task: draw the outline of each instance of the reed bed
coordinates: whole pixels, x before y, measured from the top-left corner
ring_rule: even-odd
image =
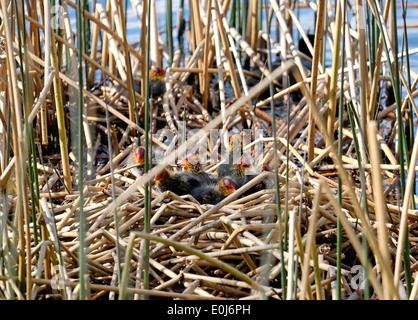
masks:
[[[416,43],[408,42],[408,12],[417,6],[403,1],[253,1],[221,0],[159,1],[115,1],[1,1],[0,48],[0,299],[31,299],[94,300],[98,299],[273,300],[363,300],[418,299],[418,217],[415,180],[418,149],[415,137],[417,84],[418,78],[409,64],[418,50]],[[190,195],[179,196],[170,191],[158,192],[152,179],[164,166],[177,171],[177,159],[200,144],[207,145],[210,156],[205,171],[216,175],[221,147],[231,132],[246,132],[251,141],[244,149],[254,152],[254,145],[261,144],[263,151],[255,164],[268,164],[269,168],[217,204],[201,204]],[[152,98],[150,72],[152,67],[165,68],[164,94]],[[139,144],[147,148],[143,173],[132,161],[132,153]],[[274,187],[244,196],[245,191],[266,178],[274,182]],[[128,18],[133,11],[137,20],[135,41],[128,41]],[[315,19],[313,31],[303,30],[300,16],[303,12]],[[161,25],[159,8],[166,8],[165,29]],[[403,21],[399,21],[395,10],[402,10]],[[76,30],[72,28],[71,18],[76,20]]]

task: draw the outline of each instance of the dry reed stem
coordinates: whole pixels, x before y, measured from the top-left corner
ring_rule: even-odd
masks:
[[[378,224],[378,241],[383,260],[377,263],[386,265],[388,269],[391,269],[390,264],[390,257],[388,247],[386,221],[386,212],[384,204],[385,202],[383,194],[383,187],[380,169],[380,162],[381,156],[377,142],[377,126],[376,122],[370,122],[368,125],[368,137],[370,156],[372,167],[372,177],[374,198],[376,205],[376,217]],[[384,294],[383,299],[388,300],[394,298],[393,292],[390,292],[390,286],[389,284],[393,278],[392,274],[389,278],[387,274],[383,274],[383,285],[382,289]]]
[[[317,16],[317,20],[315,28],[314,52],[313,53],[312,69],[311,74],[312,78],[311,89],[312,100],[316,103],[317,89],[317,77],[319,70],[319,63],[321,49],[323,41],[324,18],[324,14],[325,10],[324,8],[325,0],[320,0],[318,5]],[[313,151],[314,147],[315,131],[315,124],[313,115],[311,110],[309,113],[309,130],[307,142],[308,144],[308,154],[307,161],[310,162],[313,160],[314,156]],[[316,104],[311,106],[312,107],[316,107]],[[305,43],[310,43],[309,41],[307,42]]]

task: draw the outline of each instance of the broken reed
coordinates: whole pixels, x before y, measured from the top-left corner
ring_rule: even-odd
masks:
[[[91,83],[87,81],[87,76],[96,68],[104,75],[109,77],[113,80],[118,79],[117,71],[123,71],[117,61],[123,56],[125,57],[126,86],[129,90],[128,100],[131,113],[129,120],[135,124],[134,129],[142,123],[144,127],[144,135],[147,151],[147,160],[152,151],[149,137],[152,108],[149,102],[149,81],[148,76],[151,39],[151,31],[141,33],[141,41],[142,65],[142,70],[145,77],[143,84],[144,94],[143,119],[137,118],[138,112],[131,112],[136,106],[136,95],[132,95],[132,67],[129,53],[133,54],[127,43],[125,30],[121,37],[111,29],[119,19],[126,27],[126,4],[124,9],[113,1],[107,1],[106,11],[116,14],[112,20],[112,26],[106,26],[95,16],[97,7],[89,9],[87,1],[67,2],[77,11],[77,29],[82,31],[77,38],[77,46],[71,47],[70,37],[64,42],[59,40],[60,46],[64,44],[65,51],[70,54],[67,58],[67,62],[77,55],[78,61],[78,84],[77,93],[78,111],[77,124],[78,152],[75,158],[78,165],[78,174],[72,177],[69,168],[69,159],[65,157],[68,153],[67,131],[71,128],[65,128],[65,114],[63,106],[62,79],[58,72],[61,68],[62,62],[61,49],[56,50],[54,45],[61,35],[57,32],[50,34],[48,10],[47,2],[36,2],[46,13],[39,26],[34,23],[38,18],[36,11],[28,10],[31,20],[23,15],[25,5],[23,1],[15,0],[8,4],[2,0],[2,17],[8,16],[7,10],[16,11],[18,48],[19,64],[21,68],[20,78],[23,90],[18,88],[18,76],[16,72],[16,62],[10,45],[14,39],[11,26],[5,18],[2,25],[5,32],[8,52],[7,60],[10,67],[8,73],[10,84],[8,88],[10,107],[7,117],[6,127],[8,141],[12,140],[14,144],[6,144],[6,155],[10,154],[9,147],[14,145],[16,191],[19,200],[16,204],[13,225],[17,230],[14,234],[14,239],[7,244],[9,252],[17,252],[15,258],[18,262],[18,280],[20,292],[7,286],[8,296],[12,297],[16,295],[21,297],[20,291],[26,294],[26,298],[31,299],[31,254],[32,240],[35,247],[39,241],[45,241],[52,235],[45,232],[45,223],[39,217],[43,208],[38,203],[40,196],[40,187],[37,166],[38,161],[35,145],[35,129],[29,118],[30,109],[34,102],[31,95],[32,77],[38,78],[39,74],[35,75],[28,60],[29,55],[25,20],[30,22],[30,34],[34,36],[42,29],[46,47],[42,47],[40,40],[35,42],[35,50],[39,53],[44,52],[44,78],[46,83],[49,66],[53,66],[56,72],[53,83],[54,103],[57,113],[53,117],[53,121],[57,121],[59,137],[59,145],[61,150],[64,185],[68,193],[72,193],[72,182],[77,188],[79,197],[77,206],[79,219],[79,252],[78,257],[80,286],[79,291],[79,299],[85,299],[90,297],[90,287],[86,285],[85,275],[89,272],[85,249],[90,246],[85,242],[85,235],[87,231],[86,220],[83,209],[86,202],[84,195],[84,162],[84,148],[88,148],[87,167],[91,167],[94,160],[90,156],[88,133],[85,129],[89,126],[83,118],[85,113],[86,92],[90,87]],[[405,273],[407,294],[411,294],[412,282],[410,266],[409,239],[409,233],[404,222],[405,230],[401,230],[403,241],[398,244],[398,251],[396,255],[395,284],[389,282],[392,267],[388,264],[385,251],[377,245],[369,225],[368,204],[365,193],[367,184],[374,181],[376,174],[371,180],[367,181],[366,172],[363,163],[368,163],[369,154],[368,150],[370,141],[375,135],[370,136],[369,128],[365,124],[367,120],[377,119],[378,113],[379,90],[372,90],[378,87],[383,49],[390,61],[386,65],[389,71],[391,84],[395,92],[395,97],[397,121],[395,129],[397,133],[397,152],[399,156],[400,176],[400,182],[402,194],[401,204],[405,202],[405,198],[411,197],[411,207],[415,208],[413,193],[404,194],[407,189],[408,181],[406,174],[409,170],[410,160],[408,156],[412,150],[413,132],[411,131],[412,125],[412,101],[407,102],[409,115],[405,123],[402,117],[404,100],[401,99],[401,88],[411,87],[411,77],[409,65],[408,45],[405,46],[406,54],[408,80],[405,84],[401,78],[402,69],[398,64],[398,48],[396,12],[396,2],[391,0],[385,2],[385,9],[383,15],[376,1],[370,0],[371,6],[367,8],[368,23],[358,20],[358,25],[362,23],[368,27],[364,30],[359,30],[358,46],[360,50],[355,52],[359,63],[358,67],[361,83],[359,98],[355,95],[351,101],[343,98],[344,94],[352,95],[355,90],[355,75],[348,70],[346,78],[340,67],[345,65],[345,53],[347,53],[347,60],[351,55],[350,50],[352,42],[348,31],[347,16],[347,1],[338,2],[336,17],[336,28],[330,32],[325,32],[325,37],[331,37],[337,47],[341,42],[335,40],[342,34],[342,51],[341,62],[336,50],[332,61],[333,69],[330,81],[332,85],[330,101],[324,96],[316,97],[316,86],[313,86],[314,92],[305,87],[308,82],[304,82],[304,73],[300,72],[298,83],[303,90],[310,109],[311,121],[311,128],[314,132],[312,123],[317,123],[319,130],[325,139],[326,146],[330,148],[333,160],[336,165],[340,176],[339,205],[343,205],[343,193],[348,194],[351,199],[357,221],[364,229],[362,240],[362,246],[358,246],[351,229],[346,228],[353,228],[345,219],[341,212],[335,208],[338,213],[337,266],[337,278],[340,285],[341,273],[341,255],[343,230],[349,233],[358,257],[361,261],[367,273],[371,275],[370,283],[377,293],[385,292],[385,297],[398,298],[396,288],[399,284],[400,266],[399,261],[403,261]],[[271,19],[277,17],[280,33],[278,47],[284,49],[289,48],[293,51],[294,45],[291,40],[291,28],[285,28],[295,22],[294,18],[281,14],[289,9],[289,4],[284,2],[278,7],[277,3],[264,2],[265,12],[262,5],[257,2],[237,1],[232,1],[230,12],[227,3],[221,5],[217,0],[200,3],[210,3],[206,9],[206,19],[200,19],[199,1],[192,1],[194,10],[190,12],[190,22],[192,38],[189,38],[196,53],[201,42],[206,41],[204,53],[204,57],[199,60],[199,64],[206,59],[206,63],[201,64],[199,68],[205,71],[199,76],[206,81],[209,77],[208,69],[210,64],[215,58],[218,65],[219,82],[224,80],[224,66],[219,62],[224,58],[230,69],[241,63],[241,59],[250,59],[253,64],[259,63],[258,58],[252,54],[258,51],[257,34],[263,29],[262,20],[267,18],[267,56],[268,74],[272,74],[271,51],[271,38]],[[280,264],[281,280],[281,298],[313,298],[311,288],[308,283],[309,278],[307,261],[312,258],[315,277],[316,289],[317,294],[316,298],[320,298],[320,280],[318,276],[318,253],[314,251],[315,245],[315,221],[320,199],[319,193],[316,193],[313,208],[312,223],[309,222],[305,252],[298,246],[301,267],[303,288],[297,293],[298,274],[292,270],[287,270],[284,263]],[[287,245],[289,235],[293,233],[295,227],[291,225],[289,212],[293,210],[288,206],[289,166],[291,162],[290,155],[291,140],[290,121],[293,119],[288,109],[287,114],[287,125],[284,131],[287,138],[285,147],[286,155],[284,159],[286,163],[285,196],[285,210],[281,209],[281,196],[278,177],[279,169],[279,156],[277,152],[273,152],[276,190],[276,201],[279,224],[278,241],[280,245],[280,260],[285,262],[284,253],[291,249]],[[356,156],[360,173],[360,179],[363,191],[361,204],[356,201],[355,194],[349,192],[352,183],[343,170],[342,145],[343,130],[342,123],[344,109],[348,114]],[[89,56],[88,48],[97,47],[97,43],[91,43],[90,37],[92,36],[89,31],[90,23],[106,30],[104,43],[109,40],[109,34],[115,39],[122,40],[124,55],[116,57],[118,51],[111,51],[110,54],[102,52],[102,65],[93,65],[95,56]],[[374,277],[372,267],[367,260],[369,248],[378,261],[384,261],[382,273],[383,281],[380,285]],[[144,230],[146,234],[150,230],[149,221],[151,217],[151,192],[145,182],[145,207]],[[173,29],[170,22],[170,10],[165,17],[169,24],[166,30],[166,37],[169,48],[169,64],[173,62],[174,58],[173,47]],[[231,21],[242,36],[243,40],[248,42],[249,46],[244,50],[237,37],[232,37],[234,30],[229,30],[224,24],[227,11],[229,12]],[[221,50],[220,41],[214,44],[206,37],[210,36],[209,29],[204,30],[205,24],[209,24],[211,19],[217,22],[213,30],[217,31],[225,49],[225,53]],[[278,136],[278,129],[276,125],[275,106],[272,98],[266,104],[270,103],[273,137]],[[148,16],[148,26],[155,26],[151,21],[151,11],[147,1],[143,1],[143,16]],[[323,121],[322,115],[318,113],[317,106],[330,108],[327,126]],[[407,39],[406,16],[407,7],[403,1],[403,44]],[[333,147],[334,124],[338,120],[339,143],[338,148]],[[325,50],[320,50],[319,44],[315,50],[313,60],[325,62],[322,58],[325,54]],[[5,256],[1,267],[11,275],[16,274]],[[293,281],[295,285],[294,296],[285,294],[291,289],[285,287],[290,277],[294,277]],[[235,78],[235,73],[227,73],[232,82],[244,84],[243,77]],[[328,14],[325,14],[326,20],[318,19],[323,25],[317,25],[315,29],[320,30],[327,27]],[[30,185],[30,197],[32,205],[32,210],[29,215],[28,200],[29,196],[26,191],[26,185]],[[233,43],[243,50],[239,52],[226,52]],[[389,17],[393,34],[389,35],[384,21]],[[145,264],[144,280],[146,289],[149,279],[149,272]],[[314,140],[310,140],[308,148],[311,152],[308,156],[309,161],[315,146]],[[280,145],[277,140],[273,138],[273,151],[278,150]],[[42,121],[42,138],[46,137],[46,123]],[[6,235],[6,221],[3,217],[1,232]],[[117,279],[120,279],[121,273],[118,262],[124,260],[118,256]],[[240,92],[238,86],[234,84],[234,94],[239,98]],[[106,124],[110,140],[109,114],[107,114]],[[6,200],[2,207],[4,218],[6,215],[7,209]],[[183,20],[179,19],[177,29],[179,33],[182,27]],[[113,207],[115,225],[117,226],[117,210]],[[330,9],[325,6],[319,6],[323,12],[316,12],[320,16],[325,10]],[[292,51],[293,58],[297,63],[300,57]],[[114,184],[114,169],[111,165],[112,186]],[[124,273],[129,270],[129,259],[123,269]],[[379,211],[379,226],[383,223],[381,211]],[[374,39],[377,46],[370,46],[370,39]],[[338,287],[337,297],[341,298],[341,287]],[[6,157],[3,169],[7,167],[9,159]],[[340,110],[337,118],[335,111],[338,104]],[[402,221],[406,221],[406,213],[402,213]],[[149,246],[145,241],[145,257]],[[146,173],[150,168],[150,163],[146,163]],[[171,7],[171,1],[166,0],[167,7]],[[373,93],[368,100],[367,90]],[[222,123],[225,127],[228,120],[224,118]],[[347,77],[349,84],[349,89],[345,88]],[[19,109],[19,101],[22,101],[23,109]],[[115,112],[106,105],[106,111]],[[274,95],[271,85],[270,87],[270,96]],[[305,122],[300,128],[310,126]],[[33,239],[28,231],[33,229]],[[115,245],[119,248],[119,236]],[[375,197],[385,196],[379,192]],[[115,203],[115,193],[113,189],[112,194]],[[6,191],[3,195],[3,199],[7,199]],[[129,287],[124,287],[120,289],[128,291]],[[370,297],[366,289],[365,298]],[[358,19],[362,19],[362,15],[356,15]],[[180,56],[185,56],[184,52],[180,51]],[[299,261],[298,259],[294,268],[298,267]],[[319,77],[312,80],[324,80]],[[26,130],[20,130],[23,124]],[[339,15],[342,15],[340,24],[339,22]],[[324,47],[327,39],[323,39]],[[202,90],[210,90],[208,86]],[[223,112],[227,110],[223,104]],[[241,117],[245,117],[244,113],[240,113]],[[301,220],[301,212],[297,218]],[[143,239],[150,240],[145,235]],[[41,226],[36,225],[40,220]],[[327,191],[330,197],[332,192]],[[298,70],[293,71],[298,75]],[[323,190],[328,190],[325,185]],[[242,56],[245,50],[246,56]],[[370,66],[366,65],[370,60]],[[26,159],[30,160],[26,165]],[[344,190],[343,186],[349,188]],[[181,5],[185,5],[182,0]],[[251,11],[251,15],[246,14]],[[374,191],[378,190],[375,186]],[[63,260],[58,263],[62,264]],[[201,86],[203,82],[199,82]],[[342,107],[346,104],[346,108]]]

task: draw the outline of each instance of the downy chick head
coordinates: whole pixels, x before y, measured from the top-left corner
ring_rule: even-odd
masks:
[[[223,178],[225,179],[220,180],[218,184],[218,189],[222,195],[223,194],[224,196],[228,196],[231,194],[236,191],[236,185],[232,179],[228,178]]]
[[[167,168],[165,168],[157,174],[156,175],[154,179],[157,183],[160,183],[166,179],[169,175],[170,174]]]
[[[149,72],[150,80],[157,80],[164,81],[165,76],[166,72],[167,71],[163,69],[158,67],[152,67],[150,71]]]
[[[182,160],[178,162],[178,165],[184,168],[189,172],[195,174],[199,174],[203,172],[202,168],[202,164],[200,156],[197,154],[190,154],[186,156],[185,156]]]
[[[143,147],[139,147],[135,150],[134,155],[134,163],[136,164],[143,165],[145,160],[145,148]]]

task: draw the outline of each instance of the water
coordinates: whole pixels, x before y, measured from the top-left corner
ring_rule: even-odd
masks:
[[[140,39],[141,26],[134,10],[132,7],[131,1],[127,1],[128,8],[127,13],[127,38],[129,43],[137,43]],[[312,9],[305,9],[301,8],[298,13],[294,12],[299,15],[299,21],[303,29],[310,33],[314,33],[315,27],[315,17]],[[156,0],[156,10],[158,27],[163,40],[165,41],[166,5],[166,0]],[[418,28],[408,28],[408,42],[409,50],[418,49]],[[408,7],[407,10],[406,21],[407,25],[418,24],[418,8]],[[410,55],[410,68],[413,81],[418,74],[418,54]],[[176,25],[177,18],[177,13],[180,6],[180,0],[172,0],[172,6],[173,10],[172,17],[174,25]],[[326,54],[326,63],[329,68],[332,62],[332,51],[327,41]],[[403,29],[398,27],[399,47],[399,51],[404,50],[403,41]],[[75,9],[69,8],[72,28],[76,30]],[[402,11],[401,7],[397,7],[397,22],[399,27],[403,24]],[[189,17],[188,1],[184,1],[185,8],[184,17],[187,21]],[[295,26],[293,33],[295,42],[297,45],[299,35],[298,31]],[[178,47],[177,30],[174,30],[174,43],[175,49]],[[348,17],[351,25],[355,24],[356,18],[350,14]],[[102,4],[105,9],[107,0],[97,0],[96,2]],[[402,93],[402,97],[406,96],[405,89]],[[164,61],[164,67],[167,67],[167,61]],[[414,0],[407,3],[413,3],[418,1]],[[415,101],[418,105],[418,98],[415,98]],[[185,49],[187,50],[188,47],[186,42]],[[264,30],[266,22],[264,20]],[[403,63],[406,63],[405,58]]]

